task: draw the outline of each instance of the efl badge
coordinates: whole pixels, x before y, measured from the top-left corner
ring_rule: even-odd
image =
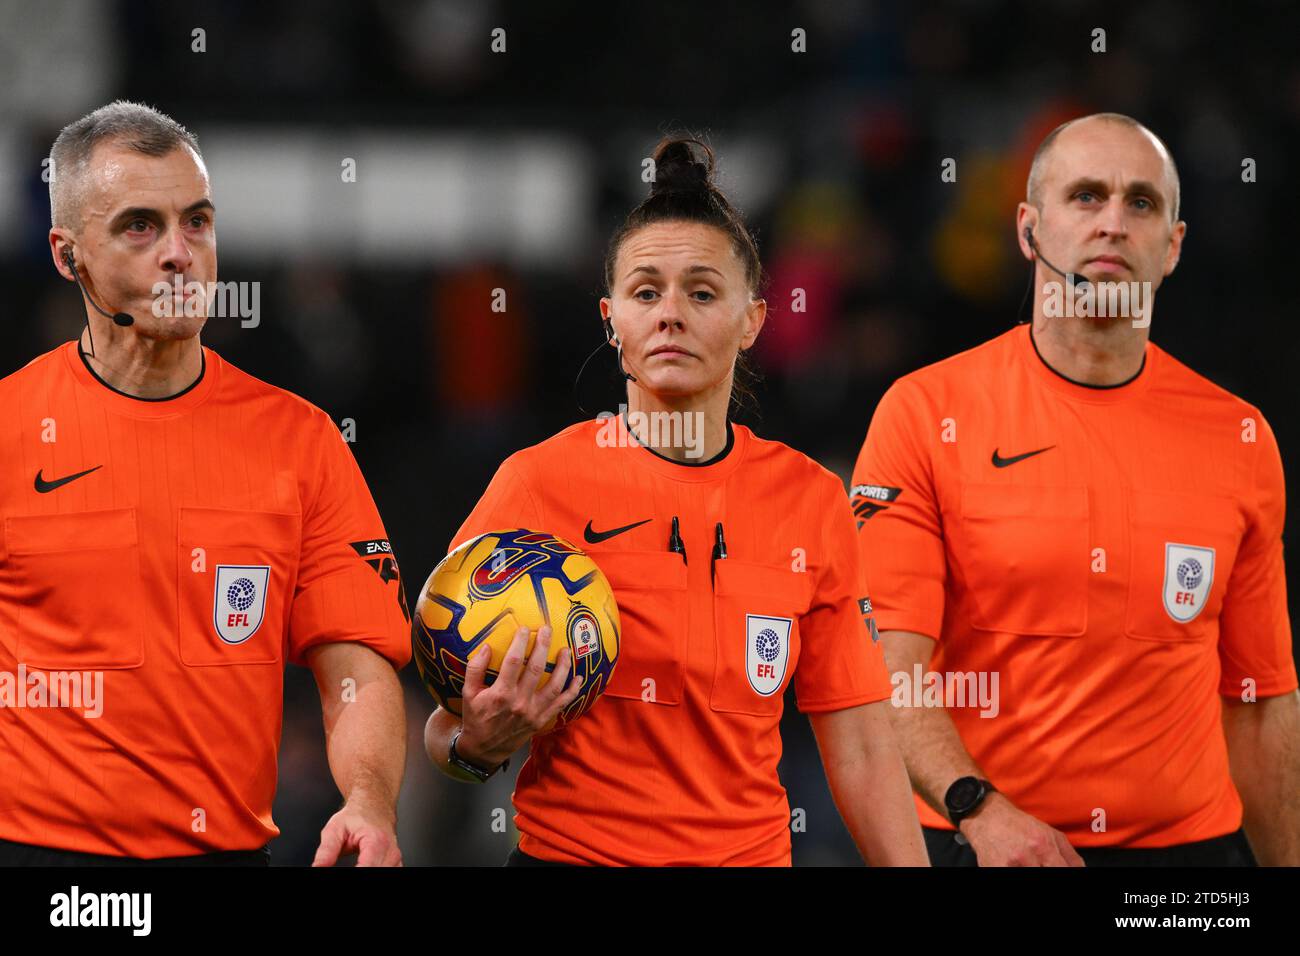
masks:
[[[1215,549],[1166,542],[1166,564],[1164,580],[1163,598],[1166,611],[1176,622],[1185,623],[1191,621],[1200,613],[1209,596],[1213,581]]]
[[[214,593],[214,623],[219,637],[228,644],[241,644],[250,638],[259,628],[263,618],[270,570],[269,566],[241,566],[219,565],[216,570]]]
[[[600,650],[599,629],[594,615],[586,608],[576,605],[568,620],[568,631],[572,652],[573,661],[579,661]]]
[[[746,615],[746,670],[750,685],[755,692],[763,696],[770,696],[780,688],[787,668],[792,618]]]

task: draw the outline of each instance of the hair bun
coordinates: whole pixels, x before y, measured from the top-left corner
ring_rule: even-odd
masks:
[[[670,137],[660,142],[654,154],[655,177],[651,187],[651,196],[666,193],[695,192],[711,192],[714,188],[711,180],[714,169],[714,156],[712,150],[705,144],[696,139],[688,137]]]

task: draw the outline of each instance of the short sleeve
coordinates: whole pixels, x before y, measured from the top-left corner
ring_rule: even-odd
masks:
[[[1221,664],[1220,694],[1240,698],[1246,679],[1252,680],[1257,697],[1277,696],[1297,689],[1297,680],[1287,603],[1282,534],[1285,517],[1285,488],[1282,464],[1274,433],[1261,415],[1258,419],[1254,493],[1247,515],[1247,525],[1229,580],[1220,617],[1219,653]]]
[[[293,663],[304,664],[306,651],[321,644],[351,642],[366,645],[400,669],[410,658],[410,623],[409,610],[396,558],[369,489],[348,446],[328,417],[317,409],[309,438],[314,451],[305,456],[308,470],[301,479],[304,485],[301,552],[289,627],[289,658]]]
[[[834,711],[889,698],[891,687],[878,635],[871,618],[871,602],[860,590],[860,576],[852,516],[840,481],[826,473],[827,492],[823,506],[822,561],[812,569],[816,575],[815,593],[808,612],[799,619],[801,649],[794,680],[799,711],[807,713]]]
[[[930,461],[920,437],[927,433],[922,392],[904,379],[894,384],[882,398],[874,414],[853,474],[850,501],[856,523],[864,592],[871,594],[878,629],[912,631],[938,640],[943,620],[947,566],[940,514]]]
[[[489,532],[519,528],[538,530],[543,527],[542,516],[529,487],[525,482],[516,455],[502,463],[481,498],[455,535],[448,549],[448,554],[470,539]]]

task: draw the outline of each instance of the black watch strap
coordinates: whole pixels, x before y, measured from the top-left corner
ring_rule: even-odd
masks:
[[[456,746],[457,741],[463,732],[463,728],[454,734],[451,740],[449,750],[449,763],[463,771],[479,782],[484,782],[497,772],[506,769],[509,764],[509,759],[494,769],[486,770],[465,760],[457,753]]]
[[[987,780],[972,776],[960,777],[951,784],[945,794],[944,801],[950,820],[955,826],[959,826],[962,820],[971,815],[979,808],[990,793],[996,792],[996,788]]]

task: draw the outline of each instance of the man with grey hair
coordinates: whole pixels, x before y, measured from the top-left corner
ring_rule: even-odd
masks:
[[[1283,568],[1284,481],[1277,441],[1259,410],[1194,373],[1148,339],[1154,292],[1177,265],[1185,235],[1176,166],[1162,141],[1132,118],[1105,112],[1064,123],[1039,146],[1015,223],[1020,250],[1034,265],[1033,319],[985,344],[899,379],[881,399],[858,461],[852,489],[866,580],[896,692],[894,713],[932,862],[938,865],[1216,865],[1300,863],[1300,712]],[[1097,309],[1106,286],[1136,288],[1125,309]],[[991,699],[951,693],[969,686],[988,688]]]
[[[50,251],[57,271],[83,288],[86,325],[81,335],[0,380],[4,443],[14,463],[0,486],[0,865],[124,862],[265,865],[276,829],[272,817],[285,659],[312,667],[320,691],[330,765],[345,802],[323,830],[316,863],[329,866],[343,853],[359,852],[361,865],[396,864],[395,807],[406,752],[403,702],[395,671],[409,659],[409,616],[392,548],[361,473],[328,415],[298,397],[250,377],[199,343],[217,270],[214,204],[196,138],[175,121],[147,106],[118,100],[64,128],[52,150]]]

